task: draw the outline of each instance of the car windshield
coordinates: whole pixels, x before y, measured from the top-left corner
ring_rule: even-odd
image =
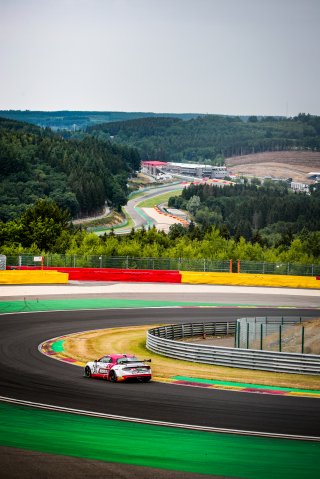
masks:
[[[131,362],[135,362],[140,361],[135,357],[124,357],[122,358],[118,358],[117,360],[117,364],[126,364]]]

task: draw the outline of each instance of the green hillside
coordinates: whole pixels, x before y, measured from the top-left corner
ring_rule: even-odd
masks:
[[[89,127],[88,131],[98,138],[112,138],[113,143],[126,144],[139,149],[142,160],[151,159],[182,162],[186,161],[197,162],[203,162],[208,159],[214,163],[220,163],[224,158],[239,155],[268,151],[273,151],[293,149],[305,149],[320,150],[320,117],[301,114],[294,118],[254,117],[245,118],[226,116],[210,115],[194,118],[184,121],[178,118],[144,118],[123,122],[108,123]]]
[[[287,246],[298,234],[305,240],[310,237],[309,253],[316,251],[317,257],[320,252],[319,234],[320,228],[320,183],[310,186],[310,194],[293,192],[286,182],[277,183],[272,181],[266,181],[261,186],[258,179],[256,182],[226,186],[222,188],[207,184],[192,184],[184,189],[181,196],[177,196],[169,198],[169,206],[188,210],[192,215],[196,224],[205,230],[212,227],[218,228],[227,237],[231,237],[238,240],[241,236],[247,240],[270,246]]]
[[[40,198],[53,200],[60,208],[68,210],[73,218],[79,215],[88,215],[100,210],[107,203],[117,208],[126,203],[127,197],[127,180],[133,171],[139,169],[140,159],[138,152],[132,149],[115,145],[107,141],[100,141],[87,135],[81,140],[65,140],[48,129],[42,129],[33,125],[0,118],[0,194],[1,198],[0,213],[0,220],[7,221],[15,217],[23,212]]]

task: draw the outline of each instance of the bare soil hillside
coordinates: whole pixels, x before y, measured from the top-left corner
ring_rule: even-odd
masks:
[[[263,177],[270,177],[286,179],[291,178],[295,181],[305,183],[312,183],[306,176],[312,171],[320,171],[320,152],[296,151],[280,151],[278,152],[267,152],[229,158],[225,160],[228,170],[231,174],[248,176]]]

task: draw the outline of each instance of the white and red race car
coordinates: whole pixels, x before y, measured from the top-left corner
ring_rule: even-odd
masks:
[[[84,374],[86,378],[101,378],[106,379],[112,382],[120,382],[129,379],[136,379],[142,382],[149,382],[152,376],[151,366],[146,364],[147,362],[151,362],[151,360],[138,360],[134,355],[118,354],[111,354],[102,357],[97,360],[89,362],[85,365]]]

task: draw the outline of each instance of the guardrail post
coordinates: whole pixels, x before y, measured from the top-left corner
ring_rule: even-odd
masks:
[[[249,349],[249,328],[250,324],[248,321],[247,326],[247,338],[246,345],[246,349]]]
[[[261,323],[260,328],[260,350],[264,349],[263,348],[263,323]]]
[[[232,273],[233,262],[232,259],[230,259],[229,264],[229,272]]]
[[[237,337],[238,339],[237,343],[238,341],[238,346],[236,347],[240,348],[240,328],[241,330],[240,322],[236,323],[238,324],[238,333]]]
[[[304,330],[304,326],[302,326],[302,340],[301,349],[301,353],[304,354],[304,336],[305,332]]]
[[[282,326],[280,323],[279,328],[279,352],[281,352],[282,348]]]
[[[239,259],[237,262],[237,273],[240,273],[241,271],[241,262]]]

